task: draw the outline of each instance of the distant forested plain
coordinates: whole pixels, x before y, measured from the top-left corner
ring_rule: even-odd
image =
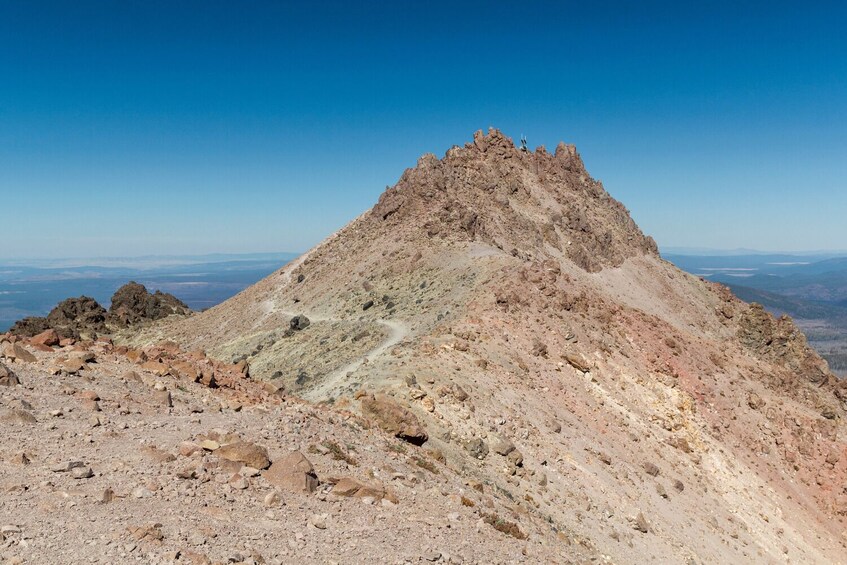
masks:
[[[835,254],[792,255],[788,254],[695,255],[665,254],[664,258],[696,276],[728,285],[739,298],[748,302],[758,302],[775,315],[790,315],[807,335],[809,342],[828,362],[832,370],[841,377],[847,376],[847,257]]]
[[[60,300],[85,295],[93,298],[108,308],[111,296],[122,285],[132,280],[145,285],[150,291],[161,290],[175,295],[195,310],[207,309],[229,298],[275,271],[295,257],[297,253],[275,253],[271,254],[220,255],[84,259],[40,260],[0,260],[0,332],[6,331],[16,320],[28,316],[45,316]]]

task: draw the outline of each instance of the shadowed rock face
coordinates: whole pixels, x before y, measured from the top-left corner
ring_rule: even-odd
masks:
[[[147,291],[146,287],[136,282],[131,282],[121,287],[113,296],[109,312],[109,323],[117,327],[125,327],[144,322],[158,320],[174,314],[188,314],[190,310],[187,305],[172,295],[158,291],[152,294]]]
[[[738,338],[744,346],[760,357],[786,367],[815,384],[835,381],[835,377],[831,375],[826,364],[808,345],[806,338],[789,317],[785,316],[776,319],[759,304],[753,303],[741,316],[738,332]]]

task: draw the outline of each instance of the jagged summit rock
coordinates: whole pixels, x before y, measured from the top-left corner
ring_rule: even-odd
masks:
[[[655,242],[640,231],[622,205],[608,194],[600,183],[589,176],[574,146],[561,143],[552,155],[542,147],[533,152],[520,151],[510,139],[497,130],[491,129],[487,135],[477,132],[472,143],[451,149],[441,161],[433,155],[423,155],[415,168],[408,169],[395,186],[386,190],[367,218],[370,222],[384,224],[383,230],[405,230],[409,237],[417,236],[414,230],[422,231],[427,237],[446,240],[476,240],[528,259],[568,258],[587,271],[599,271],[605,266],[618,266],[628,257],[644,254],[659,255]]]

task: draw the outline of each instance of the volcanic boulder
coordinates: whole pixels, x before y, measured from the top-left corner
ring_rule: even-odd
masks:
[[[221,446],[216,452],[217,456],[227,460],[243,464],[259,470],[265,469],[270,466],[270,462],[266,448],[251,442],[241,441],[232,443]]]
[[[298,451],[293,451],[280,460],[275,461],[263,475],[266,481],[275,486],[294,492],[301,492],[310,493],[315,491],[319,485],[319,481],[313,466],[303,453]]]
[[[108,316],[109,323],[120,328],[134,325],[145,322],[157,320],[176,314],[184,315],[190,313],[188,306],[173,295],[159,291],[151,294],[144,285],[134,282],[130,282],[117,290],[113,296]]]
[[[99,334],[107,332],[106,321],[106,311],[95,299],[85,296],[81,296],[77,298],[70,298],[60,302],[46,317],[29,317],[16,322],[11,329],[11,333],[26,337],[33,337],[52,329],[61,338],[67,338],[78,339],[82,337],[94,338]]]
[[[416,445],[421,445],[427,441],[428,435],[414,414],[386,395],[379,394],[375,395],[368,395],[361,398],[362,414],[374,420],[381,429],[403,440]]]

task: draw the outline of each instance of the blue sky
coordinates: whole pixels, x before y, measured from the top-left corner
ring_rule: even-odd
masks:
[[[465,143],[476,130],[496,126],[515,139],[525,133],[531,145],[575,142],[589,169],[662,246],[795,250],[847,248],[847,9],[837,2],[360,2],[84,2],[0,2],[0,200],[2,204],[0,258],[287,251],[304,251],[369,207],[425,151],[442,155],[450,145]]]

